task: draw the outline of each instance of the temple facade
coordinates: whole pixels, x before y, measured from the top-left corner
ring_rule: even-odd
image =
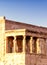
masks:
[[[47,28],[46,27],[42,27],[29,24],[18,22],[10,20],[8,20],[4,17],[0,17],[0,65],[47,65]]]

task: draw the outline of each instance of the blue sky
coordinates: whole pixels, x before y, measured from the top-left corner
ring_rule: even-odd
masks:
[[[0,0],[0,16],[4,16],[8,19],[16,20],[17,21],[31,24],[36,25],[42,26],[46,26],[47,28],[47,0]]]

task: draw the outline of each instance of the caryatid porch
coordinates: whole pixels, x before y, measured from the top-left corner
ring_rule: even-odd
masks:
[[[33,53],[37,54],[35,53],[40,54],[45,54],[46,53],[45,48],[46,39],[47,37],[46,38],[45,34],[40,35],[42,34],[40,33],[36,31],[37,32],[27,30],[25,29],[19,29],[17,30],[9,30],[5,32],[5,53]]]

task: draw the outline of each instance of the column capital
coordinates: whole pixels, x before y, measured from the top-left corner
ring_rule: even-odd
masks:
[[[30,39],[33,40],[33,37],[31,35]]]
[[[26,35],[23,35],[23,38],[26,39]]]
[[[14,36],[14,40],[16,40],[16,36]]]

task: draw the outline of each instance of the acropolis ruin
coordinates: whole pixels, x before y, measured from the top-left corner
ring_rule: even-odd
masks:
[[[38,26],[30,24],[23,23],[11,20],[9,20],[4,17],[0,17],[0,65],[47,65],[47,28],[45,27]]]

